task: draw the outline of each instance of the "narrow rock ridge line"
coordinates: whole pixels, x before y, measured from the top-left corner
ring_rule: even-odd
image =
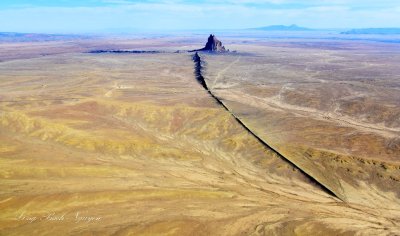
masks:
[[[279,152],[259,137],[244,124],[225,104],[216,96],[210,91],[202,74],[202,61],[200,57],[196,51],[192,58],[194,62],[194,70],[195,78],[218,104],[222,106],[225,110],[229,112],[236,121],[249,133],[255,138],[265,147],[271,150],[291,166],[296,169],[308,178],[312,182],[319,187],[325,192],[334,197],[343,201],[344,201],[331,190],[323,184],[321,183],[312,176],[303,170],[293,162],[284,156]]]
[[[88,52],[88,53],[97,54],[113,53],[120,54],[149,54],[166,53],[162,51],[150,50],[152,51],[138,50],[93,50]]]

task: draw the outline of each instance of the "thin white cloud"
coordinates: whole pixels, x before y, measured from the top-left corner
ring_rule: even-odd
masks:
[[[54,31],[61,32],[66,31],[70,32],[77,31],[81,32],[96,31],[111,28],[160,29],[219,29],[228,28],[232,29],[249,28],[274,24],[296,24],[308,27],[321,28],[385,27],[400,27],[400,6],[375,9],[365,8],[354,9],[350,5],[342,4],[342,0],[330,1],[336,4],[321,4],[306,6],[299,8],[267,8],[250,6],[244,3],[261,1],[247,0],[226,0],[236,2],[236,4],[215,4],[210,0],[202,4],[188,3],[181,1],[171,1],[133,2],[125,0],[106,0],[113,5],[93,7],[35,7],[0,10],[0,28],[5,31]],[[279,0],[279,4],[294,2],[289,0]],[[274,1],[262,1],[271,3],[278,0]],[[359,2],[354,0],[350,2]],[[327,1],[318,1],[323,3]]]

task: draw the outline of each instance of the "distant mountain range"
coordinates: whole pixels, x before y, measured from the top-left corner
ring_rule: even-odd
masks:
[[[400,34],[400,28],[363,28],[359,29],[354,29],[340,33],[343,34],[376,34],[385,35],[396,34]]]
[[[289,26],[283,25],[274,25],[262,27],[256,28],[252,28],[252,30],[256,30],[271,31],[310,31],[314,29],[312,29],[298,26],[294,24],[291,25],[287,25]]]

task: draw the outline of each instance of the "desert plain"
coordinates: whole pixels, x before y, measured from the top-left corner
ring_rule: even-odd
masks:
[[[208,35],[119,38],[95,38],[26,42],[1,42],[0,56],[0,235],[348,235],[400,235],[400,51],[398,44],[363,40],[329,39],[269,39],[223,34],[220,38],[230,53],[200,53],[202,68],[201,72],[208,86],[208,92],[196,81],[191,50],[202,47]],[[159,53],[88,53],[94,50],[130,50],[159,51]]]

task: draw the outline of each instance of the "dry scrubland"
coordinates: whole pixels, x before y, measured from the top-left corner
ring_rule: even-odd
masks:
[[[360,43],[338,43],[332,50],[332,42],[298,43],[269,46],[261,45],[244,47],[237,44],[238,48],[253,53],[248,55],[226,56],[206,56],[207,67],[205,76],[213,92],[223,100],[232,111],[239,117],[259,136],[306,172],[311,175],[345,201],[400,209],[400,56],[400,50],[392,45]]]
[[[167,49],[172,39],[162,40],[134,40],[112,44],[108,42],[86,42],[81,48],[70,42],[61,45],[74,45],[65,53],[46,47],[37,49],[37,44],[7,45],[8,53],[1,54],[0,75],[0,235],[282,235],[400,235],[399,178],[399,115],[399,69],[395,62],[399,54],[389,51],[384,56],[368,47],[355,52],[300,47],[295,45],[227,45],[252,54],[200,55],[206,61],[204,75],[212,91],[224,100],[227,106],[262,138],[347,202],[342,201],[326,192],[293,166],[262,145],[253,137],[196,82],[190,53],[139,54],[86,54],[80,52],[101,47],[118,48]],[[31,222],[17,218],[23,214],[27,216],[42,216],[51,213],[66,215],[63,221],[38,220]],[[75,222],[76,212],[102,218],[94,222]],[[183,39],[180,44],[171,46],[174,50],[193,47]],[[18,47],[32,48],[26,55]],[[41,57],[40,51],[57,54]]]

